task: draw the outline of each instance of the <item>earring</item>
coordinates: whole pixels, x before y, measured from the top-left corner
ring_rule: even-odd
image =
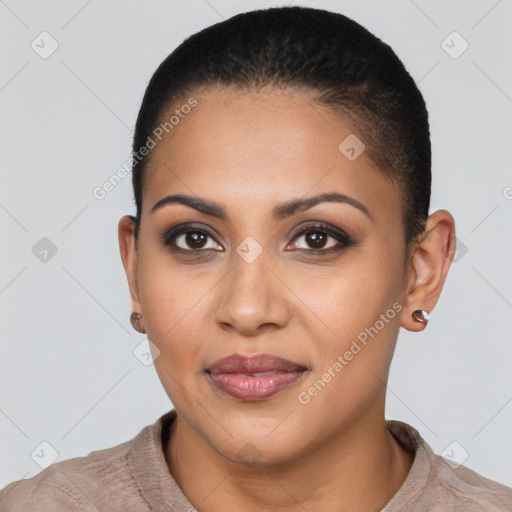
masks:
[[[415,310],[412,314],[413,318],[419,322],[427,324],[430,316],[428,312],[422,309],[417,309],[419,310]]]
[[[141,333],[145,333],[146,332],[143,326],[141,321],[142,319],[142,315],[138,313],[134,312],[131,315],[130,320],[132,325],[135,330]]]

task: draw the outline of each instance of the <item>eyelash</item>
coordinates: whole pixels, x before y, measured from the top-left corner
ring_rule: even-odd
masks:
[[[330,255],[341,251],[358,243],[353,234],[348,234],[342,230],[335,230],[327,225],[319,222],[312,225],[308,225],[295,234],[291,241],[294,242],[302,236],[311,233],[321,233],[329,236],[335,239],[339,244],[327,249],[294,249],[314,255]],[[175,239],[181,235],[191,233],[199,233],[204,234],[217,242],[213,234],[209,230],[191,225],[180,225],[171,229],[160,237],[162,244],[167,247],[171,247],[171,251],[175,252],[186,253],[192,255],[196,255],[212,250],[210,249],[183,249],[175,246]],[[214,252],[222,252],[216,250]]]

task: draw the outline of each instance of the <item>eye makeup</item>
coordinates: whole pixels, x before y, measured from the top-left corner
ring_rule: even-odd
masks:
[[[303,236],[306,244],[310,244],[310,248],[298,247],[291,250],[317,256],[335,254],[359,243],[353,233],[347,233],[346,231],[323,222],[310,221],[303,226],[292,236],[290,244],[297,245],[297,241]],[[201,253],[223,252],[222,245],[217,241],[216,236],[210,229],[201,224],[195,223],[182,223],[166,231],[160,238],[161,243],[173,253],[178,253],[184,255],[197,256]],[[325,248],[329,239],[333,239],[335,243],[331,243]]]

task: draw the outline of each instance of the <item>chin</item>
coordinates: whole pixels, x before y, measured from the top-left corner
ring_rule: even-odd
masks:
[[[264,444],[255,440],[248,440],[241,444],[239,448],[234,446],[234,451],[229,451],[229,453],[222,453],[223,456],[231,462],[247,468],[266,468],[293,461],[298,454],[291,446],[280,446],[278,451],[272,442]]]
[[[285,429],[281,432],[274,431],[275,423],[271,430],[265,425],[254,424],[248,428],[238,428],[237,432],[232,437],[224,431],[218,432],[214,440],[210,439],[211,446],[223,457],[231,462],[247,467],[261,467],[272,466],[289,462],[297,458],[304,445],[302,439],[296,439]]]

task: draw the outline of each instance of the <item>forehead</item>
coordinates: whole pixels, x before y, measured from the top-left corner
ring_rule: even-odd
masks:
[[[273,89],[262,92],[237,92],[219,89],[194,96],[198,103],[188,114],[180,116],[179,123],[151,149],[151,160],[144,192],[144,209],[149,210],[154,203],[167,194],[176,193],[194,194],[224,203],[243,204],[247,200],[264,202],[270,204],[295,197],[335,191],[352,196],[364,203],[378,203],[391,212],[397,201],[395,189],[384,178],[364,151],[355,159],[348,158],[343,148],[363,139],[354,126],[327,108],[315,102],[310,95],[302,92]],[[168,119],[179,106],[173,105],[162,119]]]

